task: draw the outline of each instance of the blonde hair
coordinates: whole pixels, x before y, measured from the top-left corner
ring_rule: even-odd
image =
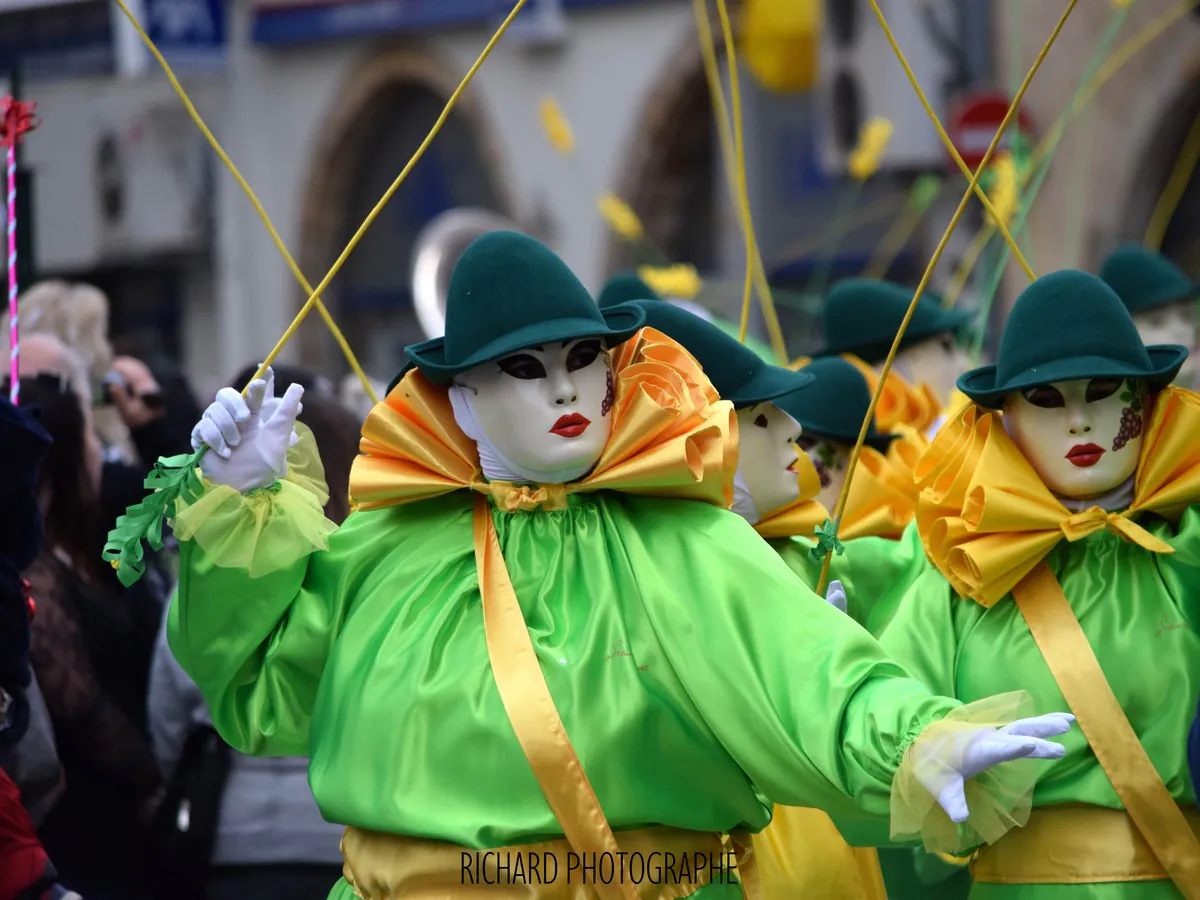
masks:
[[[135,459],[135,452],[128,430],[116,408],[106,406],[94,407],[94,392],[111,370],[114,352],[108,338],[109,322],[109,301],[104,293],[93,285],[54,280],[35,283],[19,298],[20,324],[22,334],[46,334],[54,336],[71,351],[73,357],[86,373],[88,390],[83,399],[86,407],[92,410],[93,427],[103,444],[118,451],[129,460]],[[8,320],[5,312],[3,328],[7,332]]]

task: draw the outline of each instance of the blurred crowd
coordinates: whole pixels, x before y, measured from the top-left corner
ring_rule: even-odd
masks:
[[[324,822],[308,789],[306,759],[252,759],[233,752],[213,730],[203,700],[166,645],[165,616],[175,584],[177,549],[170,540],[147,559],[146,577],[125,588],[101,556],[107,533],[122,512],[145,496],[144,481],[158,458],[191,452],[190,431],[210,398],[198,398],[176,369],[114,353],[108,330],[108,298],[91,286],[47,282],[32,287],[22,299],[19,404],[10,404],[7,376],[0,400],[0,451],[7,476],[0,491],[0,697],[0,900],[157,900],[323,900],[341,873],[340,828]],[[336,523],[348,516],[348,476],[356,450],[362,410],[351,412],[326,381],[303,369],[276,365],[277,389],[299,382],[305,389],[302,419],[315,436],[331,492],[326,515]],[[242,389],[257,368],[251,364],[227,383]]]

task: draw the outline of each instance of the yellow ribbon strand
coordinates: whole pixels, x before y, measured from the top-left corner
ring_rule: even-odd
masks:
[[[904,334],[933,273],[978,184],[979,179],[993,155],[1032,81],[1079,0],[1070,0],[1054,29],[1025,78],[988,148],[980,165],[971,178],[970,184],[939,243],[918,285],[879,374],[879,383],[873,395],[849,461],[846,479],[839,495],[834,514],[835,526],[839,523],[844,512],[855,469],[885,384]],[[825,555],[817,592],[824,594],[832,552],[828,551]]]
[[[704,0],[694,0],[693,6],[706,78],[713,107],[727,187],[739,218],[740,227],[751,237],[753,254],[748,260],[755,289],[759,296],[772,349],[780,364],[785,365],[789,359],[776,308],[749,215],[748,196],[744,205],[739,188],[740,183],[736,166],[736,142],[720,78],[714,40]],[[747,331],[749,310],[743,303],[743,321]],[[731,74],[731,87],[735,84]],[[731,65],[736,60],[730,56]]]
[[[445,123],[458,100],[517,15],[526,4],[527,0],[517,0],[512,10],[499,27],[449,98],[436,122],[409,161],[357,230],[326,275],[313,291],[305,304],[276,344],[252,380],[261,378],[266,369],[282,350],[311,310],[365,233],[422,157]]]
[[[978,173],[972,173],[954,145],[928,100],[895,37],[879,5],[878,0],[871,0],[872,7],[891,46],[940,138],[961,172],[970,179],[972,192],[976,195],[1000,230],[1011,248],[1013,255],[1031,282],[1035,280],[1036,276],[1009,231],[1006,224],[978,183]],[[986,158],[979,168],[984,169]]]
[[[1156,251],[1161,248],[1168,226],[1190,182],[1200,159],[1200,117],[1197,117],[1191,126],[1171,174],[1162,194],[1157,202],[1145,235],[1144,243],[1147,248]]]
[[[156,60],[191,118],[201,131],[215,152],[247,196],[267,229],[272,239],[298,283],[310,295],[314,290],[289,252],[258,198],[206,124],[160,51],[122,0],[116,0],[117,5]],[[374,389],[340,329],[325,306],[318,301],[317,308],[355,375],[359,378],[372,402],[379,402]],[[265,367],[255,377],[260,377]]]

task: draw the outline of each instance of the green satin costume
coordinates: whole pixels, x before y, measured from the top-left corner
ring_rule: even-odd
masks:
[[[492,512],[502,550],[548,684],[580,759],[614,830],[658,824],[705,831],[764,828],[774,801],[837,811],[843,820],[886,829],[892,778],[906,748],[925,726],[957,706],[906,675],[867,633],[803,586],[741,517],[708,504],[599,492],[571,495],[566,511]],[[169,645],[208,700],[215,728],[239,751],[260,756],[309,755],[311,788],[326,819],[371,830],[442,840],[480,850],[562,836],[509,723],[490,669],[472,541],[472,492],[460,491],[440,498],[351,515],[324,549],[272,574],[252,579],[245,570],[216,567],[192,540],[183,543],[181,584],[170,612]],[[741,897],[737,885],[711,885],[692,895],[701,900]],[[280,521],[268,518],[264,543]],[[343,881],[332,896],[351,897]]]
[[[843,542],[844,552],[831,558],[828,580],[841,581],[847,597],[847,612],[857,622],[878,638],[891,620],[908,588],[932,565],[928,562],[914,522],[909,525],[899,541],[880,537],[862,537]],[[815,542],[808,538],[794,537],[770,540],[770,544],[809,588],[816,590],[823,562],[811,560],[809,553]]]
[[[911,522],[899,541],[873,536],[851,539],[844,542],[844,552],[831,557],[829,580],[841,581],[847,597],[847,613],[877,638],[881,637],[897,610],[906,592],[932,565],[926,557],[915,522]],[[941,898],[965,897],[970,889],[970,877],[960,864],[951,864],[920,848],[908,849],[880,847],[879,858],[890,899],[923,898],[934,892]],[[792,537],[769,542],[800,578],[813,590],[817,589],[822,563],[811,559],[808,552],[816,543],[808,538]]]
[[[1047,557],[1125,713],[1174,799],[1182,805],[1196,803],[1188,768],[1185,737],[1193,718],[1200,684],[1200,510],[1194,506],[1185,513],[1177,531],[1161,518],[1146,515],[1139,523],[1176,549],[1173,555],[1155,555],[1104,530],[1075,543],[1061,542]],[[1065,701],[1011,596],[1006,596],[990,609],[956,595],[935,568],[931,568],[910,590],[881,640],[886,650],[933,689],[968,702],[994,693],[1024,689],[1032,695],[1037,715],[1065,708]],[[1034,807],[1073,803],[1123,808],[1079,728],[1062,738],[1068,753],[1056,765],[1045,769],[1034,793]],[[970,900],[1168,900],[1181,896],[1169,880],[1152,882],[1069,885],[975,885]]]

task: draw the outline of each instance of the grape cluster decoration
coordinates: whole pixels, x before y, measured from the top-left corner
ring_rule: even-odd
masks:
[[[1123,409],[1119,432],[1115,438],[1112,447],[1113,451],[1119,451],[1131,440],[1141,436],[1143,429],[1143,406],[1140,392],[1136,384],[1131,381],[1125,381],[1125,389],[1119,398],[1128,405]]]

